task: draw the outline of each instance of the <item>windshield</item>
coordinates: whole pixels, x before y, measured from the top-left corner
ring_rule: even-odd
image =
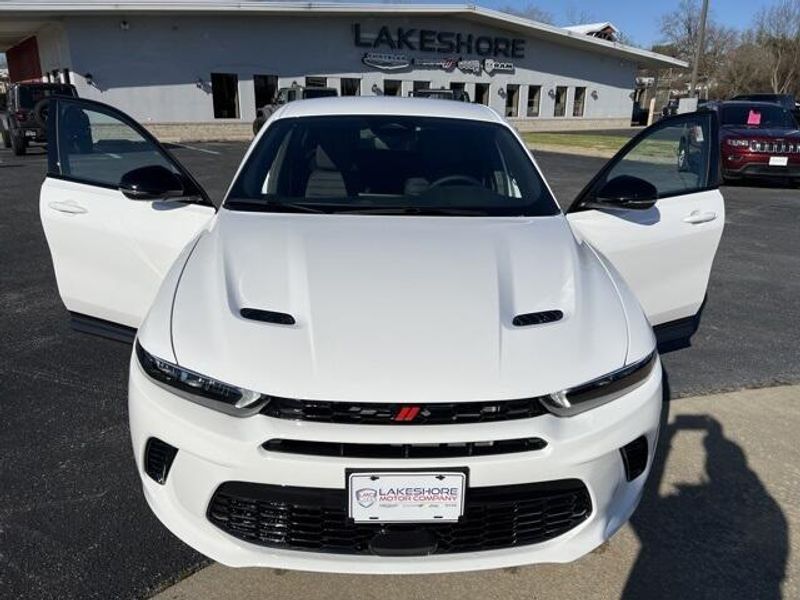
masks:
[[[24,108],[32,108],[42,99],[54,95],[61,95],[74,96],[72,85],[64,84],[63,85],[55,84],[53,85],[22,86],[19,89],[19,96],[20,106]]]
[[[559,210],[524,148],[507,128],[498,124],[458,119],[383,115],[355,116],[348,115],[281,119],[270,126],[255,148],[234,184],[224,206],[234,210],[248,210],[377,214],[492,216],[536,216],[557,214]]]
[[[729,126],[755,128],[767,128],[794,129],[796,125],[792,116],[787,110],[779,106],[752,106],[743,105],[722,107],[722,126]]]

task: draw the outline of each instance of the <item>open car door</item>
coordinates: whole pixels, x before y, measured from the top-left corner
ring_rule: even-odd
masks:
[[[688,337],[695,332],[706,293],[710,272],[724,226],[724,203],[719,188],[719,167],[720,153],[717,116],[713,111],[702,111],[664,119],[644,130],[621,149],[584,189],[567,212],[569,222],[578,238],[587,242],[613,265],[635,293],[662,342]]]
[[[192,241],[215,213],[215,208],[187,170],[140,125],[123,113],[104,104],[77,98],[53,97],[48,108],[48,173],[40,192],[40,215],[52,258],[59,292],[76,328],[120,339],[130,339],[151,305],[162,279],[183,248]]]

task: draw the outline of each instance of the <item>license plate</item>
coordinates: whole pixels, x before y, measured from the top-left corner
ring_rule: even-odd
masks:
[[[774,156],[769,157],[769,166],[788,166],[788,157]]]
[[[427,522],[456,522],[463,513],[466,473],[462,472],[436,472],[432,471],[420,472],[377,472],[352,472],[348,474],[347,489],[349,504],[349,516],[356,522],[388,523]]]

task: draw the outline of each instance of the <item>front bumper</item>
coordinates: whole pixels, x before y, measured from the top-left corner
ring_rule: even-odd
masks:
[[[800,178],[800,155],[794,154],[773,156],[785,157],[788,161],[785,166],[769,165],[770,153],[739,153],[731,152],[723,154],[723,162],[722,169],[725,177],[734,179],[751,177],[756,178]]]
[[[607,405],[570,418],[545,415],[531,419],[482,424],[420,426],[358,426],[288,421],[259,415],[247,418],[231,417],[177,397],[148,379],[134,358],[130,366],[129,406],[132,443],[147,502],[156,515],[173,533],[195,549],[228,566],[257,566],[314,571],[361,573],[429,573],[476,570],[545,562],[567,562],[577,559],[603,543],[628,520],[639,501],[655,449],[662,402],[660,362],[643,386]],[[468,467],[470,489],[576,479],[586,484],[592,503],[591,515],[576,527],[555,538],[537,544],[477,552],[405,557],[321,553],[265,547],[237,539],[212,524],[207,516],[210,501],[221,484],[237,481],[281,486],[344,489],[346,469],[406,469],[410,467],[440,470]],[[481,441],[531,437],[546,439],[548,446],[539,451],[465,458],[414,459],[366,459],[296,455],[266,452],[261,446],[268,438],[373,443]],[[152,436],[179,448],[164,485],[158,484],[144,473],[145,446]],[[644,435],[650,449],[646,473],[628,483],[619,448]]]

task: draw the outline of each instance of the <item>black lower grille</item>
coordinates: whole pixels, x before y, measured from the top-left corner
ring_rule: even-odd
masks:
[[[627,481],[631,481],[639,476],[645,471],[648,461],[648,446],[647,439],[643,436],[640,437],[620,449]]]
[[[548,444],[540,438],[521,438],[481,442],[433,443],[429,444],[415,443],[382,444],[378,443],[346,443],[285,439],[272,439],[261,445],[266,451],[317,456],[328,456],[385,459],[409,459],[483,456],[535,451],[545,448]]]
[[[226,482],[217,489],[210,503],[207,516],[212,523],[232,536],[262,546],[295,550],[350,554],[369,554],[372,538],[391,532],[427,533],[433,540],[436,554],[442,554],[492,550],[540,543],[565,533],[587,519],[592,509],[589,492],[580,480],[562,480],[552,482],[496,487],[480,487],[467,489],[464,515],[457,523],[388,525],[354,523],[348,516],[346,490],[286,487],[240,482]]]
[[[360,403],[337,401],[302,400],[277,397],[272,397],[261,412],[266,415],[274,418],[332,423],[368,425],[427,425],[481,423],[529,418],[536,417],[548,413],[538,397],[497,401],[410,404],[394,403]]]

